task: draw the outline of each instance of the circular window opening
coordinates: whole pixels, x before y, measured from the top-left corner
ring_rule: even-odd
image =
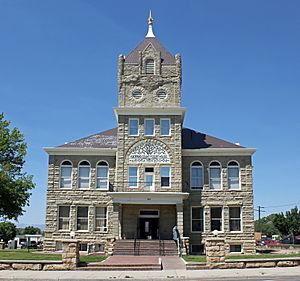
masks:
[[[165,99],[167,97],[167,93],[163,90],[159,90],[157,93],[157,97],[160,99]]]
[[[142,92],[138,90],[134,90],[136,91],[133,91],[132,95],[134,99],[138,99],[137,100],[142,98]]]

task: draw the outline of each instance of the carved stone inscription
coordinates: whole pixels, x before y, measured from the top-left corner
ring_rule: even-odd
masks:
[[[155,143],[144,141],[135,146],[131,152],[129,156],[129,162],[142,163],[168,163],[170,162],[170,158],[166,150],[160,145]]]

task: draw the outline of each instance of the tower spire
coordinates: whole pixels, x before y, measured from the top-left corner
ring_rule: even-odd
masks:
[[[152,36],[152,38],[156,36],[153,34],[152,26],[153,22],[152,13],[151,15],[151,11],[150,9],[148,20],[148,32],[146,36],[146,38],[151,38]]]

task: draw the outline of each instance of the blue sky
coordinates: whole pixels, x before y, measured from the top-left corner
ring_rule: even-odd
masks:
[[[66,1],[0,0],[0,109],[10,121],[24,133],[28,144],[26,171],[33,175],[37,186],[30,200],[31,205],[18,222],[28,224],[44,224],[47,178],[47,156],[42,147],[54,146],[114,127],[116,123],[112,108],[117,105],[117,59],[119,54],[128,54],[144,37],[147,31],[148,9],[152,9],[154,21],[154,33],[161,43],[172,53],[181,53],[183,64],[182,104],[187,110],[184,126],[249,147],[258,148],[253,160],[254,170],[254,190],[255,206],[266,206],[266,214],[287,210],[300,202],[300,148],[299,144],[300,132],[300,52],[300,1],[252,0],[220,1],[122,1],[72,0]]]

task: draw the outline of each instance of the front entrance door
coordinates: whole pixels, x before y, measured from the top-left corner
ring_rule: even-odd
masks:
[[[158,239],[159,229],[159,218],[140,218],[140,239]]]

